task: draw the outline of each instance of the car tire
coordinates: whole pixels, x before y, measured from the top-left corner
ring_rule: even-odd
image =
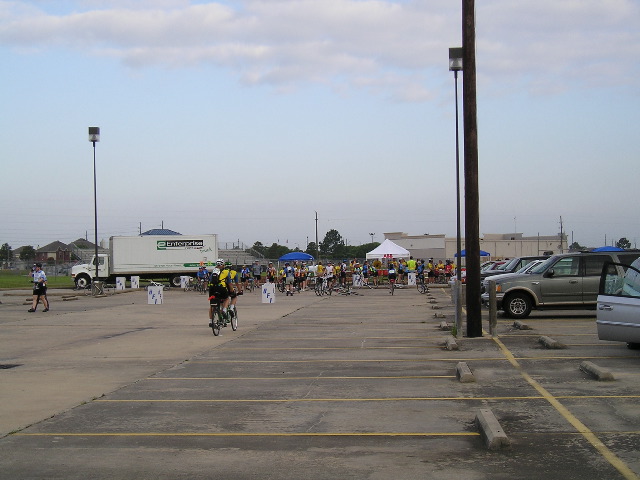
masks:
[[[503,308],[505,313],[510,317],[519,319],[527,317],[530,313],[532,308],[532,303],[531,299],[527,294],[517,292],[509,295],[503,302]]]
[[[640,350],[640,343],[627,343],[627,347],[630,349],[635,350]]]

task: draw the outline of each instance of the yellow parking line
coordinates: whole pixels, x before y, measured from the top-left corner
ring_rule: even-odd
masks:
[[[136,433],[128,432],[118,433],[112,432],[90,433],[80,433],[58,432],[56,433],[15,433],[14,436],[42,436],[46,437],[57,436],[80,437],[152,437],[156,436],[171,437],[439,437],[450,436],[454,437],[471,436],[479,436],[479,432],[331,432],[319,433],[253,432],[222,432],[200,433],[170,433],[150,432]]]
[[[143,399],[96,399],[95,402],[106,403],[297,403],[320,402],[396,402],[419,401],[469,401],[473,402],[515,400],[548,400],[548,397],[544,395],[537,396],[505,396],[461,397],[397,397],[375,398],[287,398],[265,399],[155,399],[151,398]],[[559,395],[551,398],[570,399],[620,399],[629,398],[633,399],[640,398],[640,395]]]
[[[526,381],[548,401],[585,439],[615,468],[628,480],[638,480],[638,476],[620,459],[607,447],[601,442],[595,434],[565,407],[552,395],[534,379],[524,371],[516,359],[510,351],[497,337],[492,340],[494,340],[510,363],[516,368]]]
[[[218,350],[224,350],[225,352],[234,351],[313,351],[336,350],[397,350],[420,349],[442,349],[442,346],[436,345],[430,346],[426,345],[422,346],[370,346],[362,345],[364,346],[342,347],[287,347],[281,348],[259,347],[229,347],[223,346]]]
[[[416,376],[323,376],[301,377],[148,377],[147,380],[170,380],[175,381],[186,380],[190,381],[207,380],[238,380],[242,381],[249,380],[324,380],[322,379],[333,380],[376,379],[387,379],[392,380],[401,379],[445,379],[456,378],[456,375],[428,375],[420,376],[414,375]]]

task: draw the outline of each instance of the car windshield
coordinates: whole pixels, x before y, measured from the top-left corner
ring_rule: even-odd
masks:
[[[542,273],[555,261],[554,257],[550,257],[550,258],[544,261],[532,269],[529,273],[536,274]]]
[[[499,267],[499,270],[513,270],[516,266],[520,260],[519,258],[515,258],[505,263],[507,264],[504,264]]]
[[[534,260],[533,262],[529,263],[518,270],[516,273],[529,273],[537,266],[544,261],[542,260]]]

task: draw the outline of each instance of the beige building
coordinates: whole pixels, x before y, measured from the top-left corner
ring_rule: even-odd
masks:
[[[562,241],[560,235],[524,237],[522,233],[511,233],[509,234],[484,234],[480,241],[480,249],[490,254],[486,259],[504,259],[519,256],[531,256],[560,253],[568,251],[567,238],[563,233]],[[437,260],[454,259],[457,249],[456,237],[447,237],[443,234],[429,235],[430,234],[412,236],[402,232],[384,233],[385,238],[409,250],[414,258],[433,258]],[[462,237],[462,249],[465,249],[465,241]]]

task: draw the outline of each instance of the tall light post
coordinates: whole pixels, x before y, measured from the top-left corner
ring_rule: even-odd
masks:
[[[456,275],[456,311],[455,315],[456,329],[457,333],[461,332],[462,315],[461,290],[461,212],[460,189],[460,169],[459,146],[459,126],[458,103],[458,72],[463,69],[463,49],[459,47],[449,48],[449,70],[454,72],[455,92],[455,126],[456,186],[456,248],[457,252]]]
[[[94,282],[98,280],[98,268],[99,264],[98,249],[97,210],[97,193],[96,170],[96,142],[100,141],[100,127],[89,127],[88,130],[89,140],[93,145],[93,164],[94,196],[94,218],[95,240],[95,268],[96,270]]]
[[[369,233],[369,234],[371,237],[371,243],[375,242],[374,241],[374,237],[375,233]]]

